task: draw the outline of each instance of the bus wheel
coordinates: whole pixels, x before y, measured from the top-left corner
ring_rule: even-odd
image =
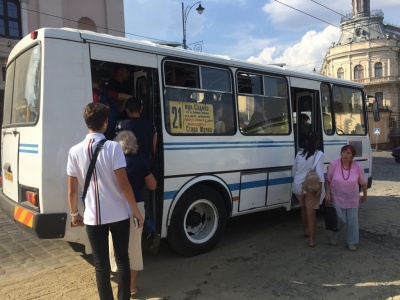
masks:
[[[214,248],[224,231],[227,220],[227,212],[221,196],[215,189],[207,186],[198,186],[185,193],[179,201],[174,209],[168,231],[168,241],[173,248],[180,253],[187,256],[192,256],[201,254],[209,251]]]

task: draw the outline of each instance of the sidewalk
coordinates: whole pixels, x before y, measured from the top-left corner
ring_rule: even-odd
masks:
[[[367,202],[360,205],[359,214],[359,219],[360,229],[369,232],[400,238],[400,224],[399,220],[400,202],[400,163],[396,163],[389,151],[373,152],[373,166],[372,175],[373,179],[372,186],[368,191],[368,195]]]

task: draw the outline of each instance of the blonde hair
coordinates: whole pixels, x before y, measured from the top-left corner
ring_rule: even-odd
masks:
[[[114,141],[119,142],[122,147],[124,154],[136,154],[138,150],[139,146],[138,148],[137,140],[135,136],[132,131],[128,130],[124,130],[124,131],[119,132],[115,138],[114,137]]]

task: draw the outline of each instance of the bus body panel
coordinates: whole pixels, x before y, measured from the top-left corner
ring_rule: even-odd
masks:
[[[90,44],[91,58],[97,60],[113,62],[122,63],[132,65],[144,66],[153,68],[157,68],[157,59],[156,55],[148,53],[142,52],[135,52],[135,55],[132,55],[132,50],[125,49],[121,48],[117,48],[105,45]]]

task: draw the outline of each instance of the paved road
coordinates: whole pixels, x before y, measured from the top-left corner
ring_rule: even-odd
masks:
[[[82,254],[83,247],[74,245],[74,250],[69,243],[57,240],[45,240],[39,239],[21,230],[10,220],[6,216],[4,212],[0,210],[0,280],[19,276],[45,269],[50,270],[81,263],[84,260],[90,260],[90,257]],[[373,234],[377,233],[388,238],[392,236],[400,238],[400,223],[398,220],[398,213],[400,210],[400,191],[398,183],[400,178],[400,165],[394,161],[389,152],[374,152],[373,169],[373,186],[368,192],[368,199],[367,203],[362,205],[359,213],[360,227],[363,234]],[[292,218],[297,218],[296,214]]]

